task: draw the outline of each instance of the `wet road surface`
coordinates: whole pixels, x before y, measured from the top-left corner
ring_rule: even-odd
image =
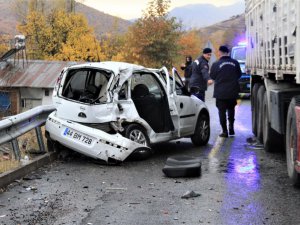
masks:
[[[73,155],[69,158],[44,167],[24,179],[14,183],[0,194],[0,224],[124,224],[128,225],[141,224],[278,224],[300,224],[300,219],[297,213],[300,206],[300,190],[291,186],[287,176],[284,153],[266,153],[261,147],[252,144],[250,101],[246,99],[239,102],[236,111],[236,136],[225,139],[217,137],[220,131],[216,108],[208,93],[207,102],[211,115],[211,137],[208,146],[194,148],[189,138],[155,146],[155,153],[149,160],[125,162],[119,166],[108,166],[99,164],[88,158],[78,155]],[[193,178],[166,178],[162,172],[167,157],[181,154],[202,157],[202,172],[201,177]],[[180,197],[188,191],[193,191],[201,195],[197,197],[186,199]]]

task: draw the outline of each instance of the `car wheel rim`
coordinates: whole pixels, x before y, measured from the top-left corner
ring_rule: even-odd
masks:
[[[208,124],[206,120],[203,120],[200,125],[200,136],[202,140],[205,140],[208,136],[208,131],[209,127]]]
[[[146,138],[142,131],[136,129],[134,130],[133,130],[130,132],[129,139],[140,144],[147,146],[147,143]]]

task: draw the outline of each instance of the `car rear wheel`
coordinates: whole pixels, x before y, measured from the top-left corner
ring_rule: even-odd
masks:
[[[125,129],[125,137],[133,141],[143,145],[147,147],[151,146],[150,145],[150,143],[148,135],[146,133],[145,129],[139,125],[135,124],[129,124]]]
[[[209,140],[210,136],[210,131],[209,116],[205,114],[201,114],[198,119],[195,130],[195,132],[191,137],[192,143],[196,146],[201,146],[207,144]]]
[[[54,152],[55,150],[54,141],[47,139],[47,143],[45,144],[47,144],[47,148],[48,152]]]
[[[138,160],[142,160],[148,158],[152,153],[150,146],[150,141],[148,136],[144,128],[141,126],[137,124],[131,124],[125,127],[124,136],[129,139],[142,145],[149,148],[140,148],[133,152],[130,157],[129,159]]]

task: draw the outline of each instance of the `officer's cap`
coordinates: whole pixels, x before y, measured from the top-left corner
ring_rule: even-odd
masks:
[[[212,53],[212,49],[208,48],[204,48],[203,50],[203,54],[205,54]]]
[[[229,50],[227,46],[224,45],[219,47],[219,51],[223,52],[224,53],[229,53]]]

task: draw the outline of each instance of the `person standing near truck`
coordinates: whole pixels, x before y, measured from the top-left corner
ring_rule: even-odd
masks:
[[[207,85],[209,85],[213,83],[209,75],[209,65],[208,63],[210,59],[212,54],[212,50],[209,48],[204,48],[202,53],[204,53],[199,58],[192,63],[192,74],[190,79],[190,83],[189,85],[191,94],[195,96],[204,102],[205,100],[205,92],[207,89]]]
[[[192,74],[192,57],[190,56],[186,56],[186,60],[185,64],[183,64],[182,63],[181,68],[184,72],[185,84],[186,89],[189,90],[189,84],[190,78]]]
[[[240,86],[239,85],[239,80],[242,74],[239,64],[237,60],[233,59],[229,56],[229,51],[228,47],[224,46],[219,46],[220,59],[213,64],[211,70],[210,76],[214,81],[214,90],[213,97],[216,98],[216,105],[219,112],[219,116],[220,124],[222,128],[222,133],[218,136],[228,138],[228,133],[226,116],[226,112],[228,113],[229,131],[229,135],[235,135],[234,129],[235,113],[235,107],[237,103],[237,99],[239,95]]]

